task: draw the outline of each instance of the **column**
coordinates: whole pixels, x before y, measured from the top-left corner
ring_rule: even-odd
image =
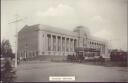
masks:
[[[59,53],[61,57],[62,51],[62,36],[60,34],[60,50]]]
[[[55,36],[53,36],[53,51],[55,51]]]
[[[63,47],[62,42],[62,36],[60,36],[61,44],[61,53],[62,51],[62,45]]]
[[[66,46],[67,48],[66,44],[67,46],[66,41],[66,36],[65,39],[65,53],[66,51]]]
[[[72,38],[71,45],[71,50],[73,53],[73,40]]]
[[[46,40],[45,43],[47,52],[48,50],[48,46],[49,42],[48,44],[49,40],[48,42],[48,37],[46,33]]]
[[[53,38],[51,33],[51,51],[53,51]]]
[[[73,45],[72,43],[73,46],[72,47],[74,53],[74,38],[73,40]]]
[[[44,47],[45,51],[48,51],[48,45],[49,47],[48,42],[48,38],[47,34],[45,34],[45,38]]]
[[[69,38],[67,38],[67,52],[69,52]]]
[[[56,51],[58,51],[58,36],[56,36]]]
[[[65,57],[66,55],[66,46],[67,48],[66,44],[67,46],[66,40],[66,36],[65,39]]]
[[[77,38],[76,41],[76,48],[79,47],[79,43]]]
[[[54,44],[55,42],[55,47],[54,51],[56,51],[56,35],[55,37],[55,41]]]
[[[69,37],[69,53],[71,50],[71,39]]]

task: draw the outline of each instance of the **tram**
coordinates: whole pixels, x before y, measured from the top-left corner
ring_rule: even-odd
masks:
[[[68,58],[69,60],[74,61],[79,61],[79,62],[91,60],[93,61],[94,60],[101,58],[100,49],[86,48],[76,48],[75,51],[75,55],[69,55]]]

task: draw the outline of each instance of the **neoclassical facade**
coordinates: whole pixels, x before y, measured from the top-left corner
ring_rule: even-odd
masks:
[[[83,26],[79,26],[74,29],[74,31],[70,31],[61,29],[54,27],[46,25],[36,24],[38,25],[27,26],[29,25],[24,26],[18,33],[18,55],[23,58],[30,58],[36,56],[48,56],[46,55],[55,56],[65,56],[75,54],[75,49],[79,47],[84,48],[90,48],[99,49],[101,54],[105,54],[106,48],[106,44],[105,42],[93,39],[89,36],[88,35]]]

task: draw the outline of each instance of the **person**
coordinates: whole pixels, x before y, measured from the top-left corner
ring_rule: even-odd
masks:
[[[20,62],[20,58],[17,59],[17,63],[19,66]]]

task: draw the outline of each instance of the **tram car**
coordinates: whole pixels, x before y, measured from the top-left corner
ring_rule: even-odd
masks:
[[[68,60],[73,61],[80,61],[78,62],[87,61],[93,61],[101,59],[102,57],[100,53],[100,50],[96,49],[88,48],[76,48],[75,51],[75,55],[68,55]]]

